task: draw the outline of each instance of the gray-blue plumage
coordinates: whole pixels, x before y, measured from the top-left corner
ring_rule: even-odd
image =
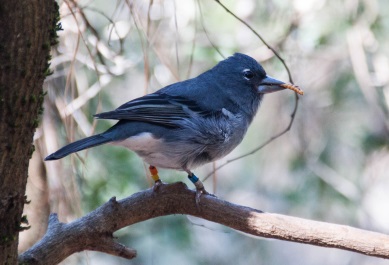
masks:
[[[268,76],[260,64],[249,56],[237,53],[218,64],[213,68],[195,78],[173,84],[161,89],[156,92],[134,100],[124,104],[115,110],[94,115],[99,119],[114,119],[120,121],[105,132],[77,141],[66,146],[49,156],[44,160],[52,160],[59,159],[71,153],[109,142],[116,145],[121,145],[134,151],[148,163],[154,166],[188,171],[192,168],[222,158],[233,150],[242,140],[257,111],[264,94],[285,89],[280,85],[284,83]]]

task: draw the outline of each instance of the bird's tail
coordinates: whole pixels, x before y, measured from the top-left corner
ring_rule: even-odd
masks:
[[[98,134],[98,135],[91,136],[77,141],[63,147],[45,158],[45,161],[54,160],[60,159],[72,153],[80,151],[85,149],[103,144],[112,141],[112,140],[108,138],[103,136],[102,134]]]

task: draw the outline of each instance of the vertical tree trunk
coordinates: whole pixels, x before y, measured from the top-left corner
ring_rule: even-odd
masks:
[[[56,43],[56,29],[59,16],[57,2],[50,0],[2,0],[0,6],[0,264],[17,264],[17,254],[18,234],[27,218],[22,217],[23,206],[26,201],[25,192],[29,160],[34,149],[32,143],[34,131],[39,121],[39,115],[42,111],[42,103],[44,95],[42,89],[42,85],[45,77],[49,72],[50,46]]]

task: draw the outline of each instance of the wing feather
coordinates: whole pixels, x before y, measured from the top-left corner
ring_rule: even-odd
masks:
[[[179,127],[179,121],[190,117],[197,114],[202,116],[207,115],[209,111],[200,109],[194,101],[178,96],[172,96],[161,93],[153,93],[126,103],[122,105],[115,110],[94,115],[95,118],[102,119],[128,120],[148,122],[170,127]]]

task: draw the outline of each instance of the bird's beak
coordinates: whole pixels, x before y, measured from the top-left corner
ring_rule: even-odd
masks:
[[[257,89],[258,89],[258,93],[270,93],[278,91],[285,89],[286,88],[280,85],[285,85],[286,83],[273,78],[268,76],[266,76],[261,82]]]

